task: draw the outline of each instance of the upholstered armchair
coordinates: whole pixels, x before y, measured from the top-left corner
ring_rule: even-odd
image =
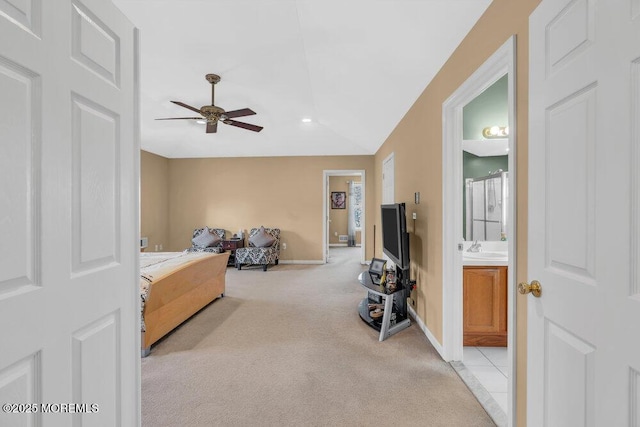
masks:
[[[272,264],[277,265],[279,261],[280,243],[280,228],[267,228],[261,227],[259,228],[252,228],[249,233],[248,242],[248,247],[240,248],[236,249],[235,258],[236,268],[241,271],[242,265],[263,265],[263,271],[267,271],[267,265]]]
[[[192,240],[192,247],[185,250],[188,252],[197,252],[220,253],[225,252],[221,244],[225,237],[225,229],[203,227],[205,228],[198,228],[194,230]]]

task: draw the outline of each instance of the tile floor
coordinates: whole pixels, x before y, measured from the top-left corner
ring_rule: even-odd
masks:
[[[507,352],[507,347],[477,347],[465,346],[463,349],[463,362],[465,366],[476,378],[493,398],[503,411],[507,414],[507,377],[508,373]]]

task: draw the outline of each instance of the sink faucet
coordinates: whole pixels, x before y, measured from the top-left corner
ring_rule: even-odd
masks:
[[[469,252],[479,252],[481,247],[481,246],[480,242],[479,244],[476,238],[473,243],[467,250]]]

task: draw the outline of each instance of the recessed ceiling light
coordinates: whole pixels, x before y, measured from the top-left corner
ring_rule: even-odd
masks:
[[[300,120],[304,123],[311,123],[312,121],[312,119],[307,117],[303,118]]]

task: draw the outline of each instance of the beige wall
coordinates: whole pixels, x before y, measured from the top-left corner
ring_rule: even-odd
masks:
[[[407,221],[411,234],[412,277],[417,279],[417,289],[412,293],[417,313],[437,339],[442,342],[443,315],[442,298],[443,293],[442,272],[442,104],[458,87],[512,35],[516,35],[517,53],[516,71],[517,173],[517,281],[526,280],[527,211],[528,55],[528,17],[540,0],[494,0],[485,13],[412,107],[375,156],[376,186],[381,187],[381,163],[391,152],[395,152],[395,187],[396,201],[408,203],[408,212],[416,212],[418,216],[413,230],[413,221]],[[526,300],[518,297],[517,310],[517,396],[518,426],[525,426],[526,419]],[[412,204],[415,191],[421,191],[421,204]],[[377,192],[376,206],[381,203],[381,193]],[[375,220],[379,222],[379,212]]]
[[[346,235],[348,228],[348,212],[349,198],[348,194],[349,190],[347,181],[351,181],[360,182],[361,178],[358,176],[329,176],[329,193],[328,197],[330,202],[330,193],[336,191],[341,191],[347,194],[346,204],[347,208],[345,209],[329,209],[330,224],[329,229],[329,244],[347,243],[345,242],[339,242],[339,235]]]
[[[155,245],[162,245],[163,249],[167,249],[169,245],[169,194],[167,190],[169,186],[169,160],[165,158],[145,151],[141,151],[140,213],[140,227],[141,237],[148,237],[149,241],[147,251],[155,251]]]
[[[323,223],[323,170],[364,170],[367,176],[373,177],[373,156],[325,156],[318,157],[215,158],[199,159],[169,159],[169,186],[170,250],[181,250],[189,246],[192,232],[195,227],[208,226],[226,229],[229,234],[244,228],[246,234],[251,227],[276,227],[282,229],[281,242],[287,243],[287,250],[281,250],[281,260],[322,261]],[[374,219],[375,190],[373,185],[367,185],[365,215]],[[367,225],[366,254],[368,258],[372,256],[373,229],[371,220]]]

